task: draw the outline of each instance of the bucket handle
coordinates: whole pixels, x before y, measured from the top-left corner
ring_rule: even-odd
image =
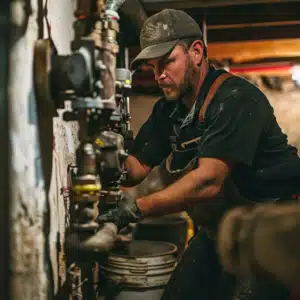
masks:
[[[130,273],[137,274],[144,274],[149,270],[147,269],[139,269],[141,270],[136,269],[132,269],[131,268]]]

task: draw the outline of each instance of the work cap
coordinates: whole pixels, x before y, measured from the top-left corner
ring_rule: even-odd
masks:
[[[179,40],[184,38],[195,37],[202,39],[202,33],[200,27],[194,19],[182,10],[169,9],[165,9],[148,18],[143,25],[140,35],[140,41],[141,51],[131,63],[131,70],[135,70],[142,61],[160,57],[170,52],[176,45]]]

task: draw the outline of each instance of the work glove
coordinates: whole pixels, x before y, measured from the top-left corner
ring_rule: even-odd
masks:
[[[124,191],[122,191],[121,198],[117,205],[117,207],[113,209],[111,209],[103,214],[102,214],[97,217],[97,221],[101,224],[111,222],[109,223],[114,223],[117,227],[119,231],[124,228],[130,223],[135,223],[139,221],[141,217],[141,213],[136,203],[136,201],[135,197]]]

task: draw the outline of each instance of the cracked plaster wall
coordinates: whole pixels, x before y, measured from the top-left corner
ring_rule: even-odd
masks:
[[[39,0],[13,0],[11,4],[12,17],[10,63],[9,92],[12,153],[11,178],[12,185],[11,218],[11,265],[12,299],[30,300],[51,298],[65,282],[65,259],[63,251],[64,234],[66,223],[65,203],[60,189],[67,184],[67,165],[74,161],[74,151],[76,147],[76,125],[71,123],[65,123],[61,117],[62,112],[50,122],[47,131],[39,132],[36,102],[33,84],[33,55],[34,43],[38,36],[41,24],[38,23],[38,14],[44,4]],[[48,0],[48,17],[51,25],[53,38],[60,54],[69,54],[69,43],[73,36],[72,24],[75,5],[75,0]],[[53,132],[53,138],[50,142],[49,150],[52,154],[52,172],[50,178],[43,178],[39,134],[51,137]],[[49,187],[45,187],[46,181],[49,181]],[[47,37],[46,31],[44,37]]]

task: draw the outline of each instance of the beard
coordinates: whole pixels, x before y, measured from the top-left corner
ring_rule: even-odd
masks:
[[[163,90],[164,94],[166,100],[171,101],[175,101],[180,99],[191,94],[193,94],[195,88],[194,84],[196,80],[199,80],[199,76],[197,70],[194,66],[189,56],[187,64],[183,81],[179,85],[175,85],[161,86]]]

